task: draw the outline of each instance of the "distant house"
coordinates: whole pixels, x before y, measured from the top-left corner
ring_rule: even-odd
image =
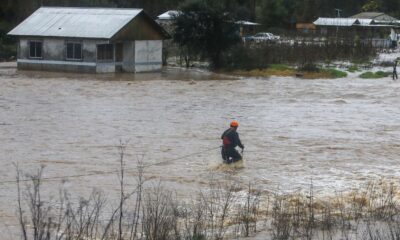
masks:
[[[364,36],[366,32],[370,36],[375,33],[378,33],[380,29],[400,28],[400,21],[390,16],[383,13],[368,12],[364,12],[355,15],[348,18],[325,18],[321,17],[314,21],[314,24],[321,33],[326,34],[330,32],[334,32],[335,34],[340,31],[348,31],[357,32]]]
[[[400,28],[400,21],[385,14],[379,13],[361,13],[348,18],[319,18],[313,22],[317,28],[317,32],[324,35],[347,36],[357,38],[364,42],[367,40],[372,43],[373,46],[380,47],[387,47],[392,46],[392,42],[389,37],[390,33],[396,29]]]
[[[399,22],[399,20],[384,13],[378,12],[361,12],[363,13],[359,13],[348,18],[363,19],[370,19],[375,21],[376,22],[394,23]]]
[[[143,72],[160,70],[162,66],[162,53],[163,39],[170,37],[165,30],[152,19],[141,9],[80,8],[46,7],[41,7],[8,34],[19,38],[18,47],[17,63],[19,69],[45,70],[100,73],[121,71],[128,72]]]
[[[348,32],[356,29],[356,27],[361,26],[368,24],[370,24],[365,21],[361,21],[357,19],[353,18],[325,18],[321,17],[314,21],[313,23],[321,34],[328,34],[333,33],[335,34],[340,31],[346,31]]]

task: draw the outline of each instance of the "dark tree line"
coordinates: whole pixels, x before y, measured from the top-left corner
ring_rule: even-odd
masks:
[[[229,44],[218,43],[213,36],[219,36],[218,40],[223,42],[235,40],[231,38],[225,39],[226,35],[224,31],[231,33],[234,31],[231,26],[225,26],[227,22],[232,22],[235,20],[246,20],[258,22],[262,24],[258,30],[277,29],[292,29],[297,22],[311,22],[320,17],[336,17],[334,16],[348,17],[354,14],[364,11],[377,11],[384,12],[396,18],[400,18],[400,7],[399,0],[282,0],[78,0],[0,0],[0,58],[13,55],[15,51],[11,45],[15,39],[7,37],[5,34],[41,6],[88,7],[111,7],[134,8],[142,8],[154,18],[165,11],[175,9],[183,10],[189,6],[203,2],[202,6],[206,8],[210,6],[208,13],[201,19],[212,19],[212,23],[207,30],[208,32],[202,30],[200,26],[195,27],[191,30],[200,31],[209,36],[204,35],[205,39],[195,39],[190,36],[192,42],[195,40],[196,45],[202,47],[207,46],[209,52],[208,57],[218,62],[220,57],[220,51],[225,49],[218,46],[223,46],[227,48]],[[193,19],[187,18],[189,22],[180,24],[196,24],[201,22],[192,21]],[[187,36],[181,31],[180,40],[184,41]],[[183,44],[187,50],[193,51],[193,46]],[[206,39],[211,36],[212,38]]]
[[[309,22],[314,20],[320,16],[331,17],[338,16],[347,17],[362,11],[382,11],[394,17],[400,17],[400,7],[399,0],[293,0],[212,0],[213,4],[218,6],[229,12],[238,20],[247,20],[261,22],[265,28],[274,27],[287,28],[296,22]],[[185,2],[189,2],[192,0],[82,0],[78,1],[74,0],[0,0],[0,31],[3,32],[13,27],[41,6],[81,6],[114,7],[143,8],[147,12],[154,17],[167,10],[176,9]],[[206,2],[210,0],[203,0]]]
[[[349,17],[360,12],[367,11],[384,12],[396,18],[400,18],[400,2],[397,0],[334,0],[336,1],[328,0],[258,0],[257,7],[257,20],[262,23],[265,28],[273,27],[288,28],[292,27],[297,22],[311,22],[315,20],[319,17]]]

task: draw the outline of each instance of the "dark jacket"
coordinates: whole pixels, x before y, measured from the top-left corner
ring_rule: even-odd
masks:
[[[228,145],[224,145],[224,147],[230,148],[234,148],[237,146],[241,147],[239,148],[244,148],[244,147],[240,140],[239,135],[236,130],[235,128],[229,128],[222,134],[221,139],[224,140],[224,137],[228,138],[230,142],[230,144]]]

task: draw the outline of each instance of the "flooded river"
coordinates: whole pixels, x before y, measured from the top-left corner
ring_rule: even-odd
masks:
[[[354,76],[333,80],[305,80],[288,77],[273,77],[266,79],[232,77],[194,70],[189,71],[171,68],[155,74],[85,75],[56,73],[18,72],[13,66],[2,64],[0,68],[0,227],[2,239],[7,238],[16,228],[16,184],[8,181],[15,179],[15,162],[24,172],[31,172],[45,164],[44,178],[83,175],[87,176],[71,177],[65,185],[70,191],[79,194],[86,194],[94,187],[103,189],[112,198],[118,189],[118,175],[112,172],[119,167],[118,145],[120,141],[128,142],[125,158],[129,177],[134,178],[137,159],[143,159],[144,164],[150,165],[145,170],[146,178],[160,179],[164,185],[177,190],[179,196],[187,196],[205,186],[210,177],[224,178],[229,174],[214,170],[220,161],[219,138],[232,119],[238,120],[240,124],[238,131],[245,146],[245,168],[229,175],[230,180],[245,184],[251,181],[260,189],[274,191],[293,191],[308,187],[312,179],[315,190],[324,194],[353,188],[368,181],[381,178],[400,179],[400,82],[393,82],[388,78],[371,80],[359,79]],[[45,182],[45,191],[57,194],[59,181]]]

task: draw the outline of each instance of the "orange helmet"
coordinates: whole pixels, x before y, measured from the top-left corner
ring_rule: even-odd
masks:
[[[239,124],[236,120],[232,120],[234,121],[231,121],[230,126],[233,127],[238,127],[239,125]]]

